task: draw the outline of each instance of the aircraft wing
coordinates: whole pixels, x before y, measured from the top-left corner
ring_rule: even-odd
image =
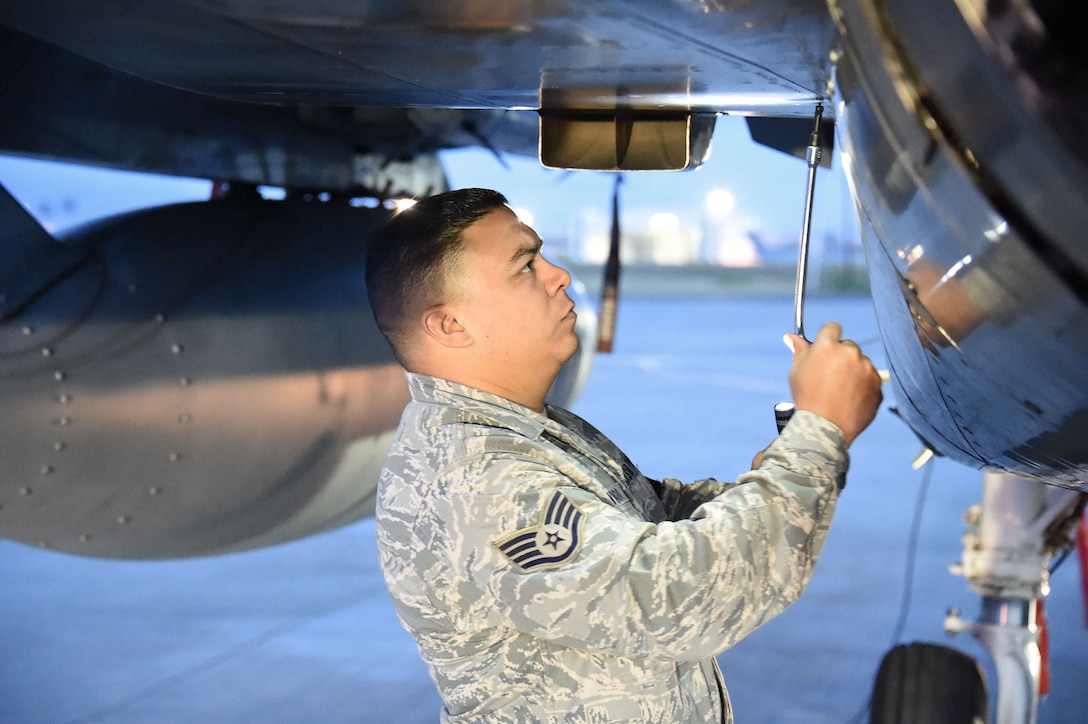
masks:
[[[219,552],[290,539],[365,515],[377,454],[405,397],[390,355],[369,324],[359,280],[359,241],[384,212],[347,203],[437,192],[447,183],[434,153],[461,145],[535,156],[556,166],[620,170],[692,168],[706,155],[716,115],[727,113],[774,120],[773,146],[803,152],[816,103],[826,103],[856,200],[897,408],[936,453],[1076,488],[1088,477],[1087,278],[1088,179],[1084,121],[1085,56],[1071,30],[1084,18],[1072,2],[1041,5],[849,0],[646,0],[361,3],[246,0],[100,3],[12,0],[0,6],[0,152],[215,180],[232,189],[216,201],[109,220],[55,245],[10,203],[2,207],[11,253],[0,269],[4,422],[0,444],[17,463],[0,478],[0,534],[87,555],[163,557]],[[253,198],[255,185],[283,186],[289,197],[279,204]]]
[[[315,4],[306,2],[168,2],[108,3],[91,11],[76,1],[16,2],[0,7],[0,59],[7,70],[3,92],[12,109],[0,122],[7,151],[162,173],[331,190],[366,187],[373,166],[448,147],[482,145],[498,152],[538,153],[538,110],[559,118],[588,113],[613,114],[620,109],[639,118],[731,112],[773,116],[810,116],[813,99],[829,95],[833,25],[820,0],[727,3],[671,2],[406,2],[385,8],[342,0]]]

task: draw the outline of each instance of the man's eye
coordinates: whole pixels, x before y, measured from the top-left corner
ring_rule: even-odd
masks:
[[[534,271],[534,266],[535,260],[529,260],[522,269],[522,271]]]

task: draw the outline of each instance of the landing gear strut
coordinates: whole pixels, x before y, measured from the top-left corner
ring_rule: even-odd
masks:
[[[961,618],[958,611],[949,611],[944,628],[951,635],[965,631],[972,633],[991,654],[997,675],[996,724],[1034,724],[1037,719],[1039,698],[1045,670],[1045,652],[1041,650],[1041,602],[1049,592],[1049,560],[1059,550],[1069,546],[1073,524],[1081,516],[1084,494],[1003,473],[985,472],[982,503],[968,510],[963,562],[953,570],[964,576],[983,602],[978,620],[972,623]],[[884,658],[874,691],[871,722],[883,724],[986,722],[985,681],[969,657],[944,646],[914,644],[896,647]]]

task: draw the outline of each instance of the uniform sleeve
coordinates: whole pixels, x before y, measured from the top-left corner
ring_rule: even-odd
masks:
[[[699,506],[724,492],[727,484],[712,478],[705,479],[686,484],[675,478],[665,478],[657,484],[657,489],[669,520],[674,521],[682,520],[690,517]]]
[[[840,430],[815,414],[798,411],[778,440],[765,452],[759,467],[699,506],[690,519],[653,524],[637,518],[601,500],[554,467],[528,457],[505,456],[477,464],[489,483],[479,493],[464,489],[449,497],[449,510],[439,512],[460,535],[446,553],[465,579],[458,597],[490,601],[509,627],[564,646],[624,656],[646,655],[677,660],[700,660],[726,649],[794,602],[806,587],[827,532],[837,495],[835,481],[848,464]]]

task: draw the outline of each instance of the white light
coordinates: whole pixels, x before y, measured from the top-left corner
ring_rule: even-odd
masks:
[[[943,284],[961,272],[965,268],[972,263],[973,260],[971,255],[966,255],[964,258],[952,265],[942,277],[938,284]]]
[[[525,208],[515,208],[511,207],[511,209],[522,223],[527,226],[532,226],[534,221],[534,217],[531,211]]]
[[[410,208],[416,204],[417,200],[413,198],[400,198],[392,200],[392,202],[395,213],[400,213]]]
[[[994,228],[983,231],[985,237],[992,242],[998,242],[1005,236],[1008,234],[1009,229],[1007,221],[1001,220]]]
[[[711,218],[722,218],[731,214],[735,206],[735,197],[729,190],[722,188],[716,188],[707,193],[705,202],[707,212]]]
[[[649,219],[649,225],[652,233],[656,236],[666,236],[674,233],[679,229],[680,223],[679,219],[676,214],[668,212],[659,212],[653,214]]]

